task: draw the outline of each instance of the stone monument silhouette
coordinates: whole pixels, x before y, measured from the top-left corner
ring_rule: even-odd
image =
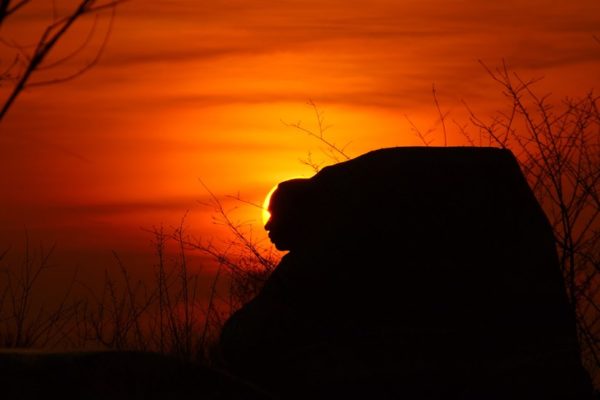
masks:
[[[591,399],[593,388],[581,363],[573,311],[568,302],[550,226],[510,151],[492,148],[408,147],[380,149],[323,169],[311,178],[282,182],[273,195],[270,203],[271,219],[265,226],[274,245],[288,251],[259,294],[228,320],[221,335],[221,351],[229,369],[283,399],[320,398],[435,399]]]

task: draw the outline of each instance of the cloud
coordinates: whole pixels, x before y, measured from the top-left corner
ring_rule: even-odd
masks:
[[[147,200],[140,200],[136,201],[132,200],[117,201],[95,202],[72,204],[63,204],[49,207],[48,211],[60,214],[68,214],[74,217],[78,215],[95,216],[106,216],[123,215],[135,213],[158,212],[184,212],[188,209],[198,206],[198,202],[202,200],[195,197],[182,197],[180,198],[170,198]],[[203,200],[208,201],[207,196]]]
[[[141,64],[160,63],[160,64],[193,62],[204,61],[209,61],[230,56],[242,56],[248,54],[253,53],[252,49],[240,47],[227,47],[223,46],[217,47],[197,47],[193,45],[184,45],[179,48],[175,45],[168,48],[152,48],[140,49],[136,51],[130,51],[126,49],[114,51],[105,58],[102,62],[102,67],[112,67],[135,66]]]

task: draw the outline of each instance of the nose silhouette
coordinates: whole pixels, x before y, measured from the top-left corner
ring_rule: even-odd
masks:
[[[264,226],[264,228],[266,231],[270,231],[272,227],[272,216],[269,216],[269,218]]]
[[[268,221],[264,224],[264,229],[269,232],[269,237],[278,250],[290,250],[306,240],[307,231],[307,219],[310,215],[307,211],[307,204],[309,201],[309,186],[311,181],[309,179],[299,178],[281,182],[271,196],[267,207],[270,214]]]

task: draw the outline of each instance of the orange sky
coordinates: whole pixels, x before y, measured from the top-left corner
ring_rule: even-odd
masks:
[[[195,234],[210,237],[221,231],[210,222],[211,210],[197,203],[208,198],[199,178],[230,207],[235,204],[222,196],[239,194],[248,201],[259,203],[274,184],[289,177],[312,174],[299,160],[309,152],[325,163],[320,144],[285,124],[301,121],[304,126],[316,130],[313,109],[305,103],[311,98],[325,114],[329,138],[356,155],[377,147],[420,144],[411,131],[406,116],[425,130],[436,122],[431,90],[434,83],[443,108],[459,121],[466,121],[462,99],[484,116],[502,107],[501,94],[477,60],[496,68],[503,59],[523,77],[545,77],[539,85],[540,92],[576,96],[600,86],[600,42],[600,3],[596,0],[541,0],[496,2],[479,0],[303,0],[269,1],[133,0],[119,7],[109,42],[101,61],[83,77],[59,85],[35,88],[23,93],[0,126],[0,248],[21,246],[26,230],[33,240],[57,244],[56,263],[94,269],[112,261],[111,249],[119,253],[126,263],[134,264],[151,255],[148,233],[142,229],[158,225],[175,225],[189,209],[188,223]],[[28,45],[51,16],[50,1],[33,1],[34,5],[7,21],[0,31],[2,38]],[[62,67],[40,73],[32,80],[64,76],[92,58],[109,23],[102,17],[87,50]],[[57,59],[78,46],[93,24],[91,17],[80,23],[51,58]],[[260,232],[260,210],[249,207],[236,215],[241,219],[255,221]],[[4,46],[0,52],[3,66],[14,51]],[[463,144],[458,137],[450,136],[450,144]]]

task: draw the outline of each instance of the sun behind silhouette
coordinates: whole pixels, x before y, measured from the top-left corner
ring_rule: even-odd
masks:
[[[269,220],[271,216],[271,214],[269,211],[269,205],[272,194],[274,193],[278,186],[278,184],[276,184],[276,185],[272,187],[266,196],[263,202],[262,209],[262,220],[263,226],[266,225]]]
[[[273,194],[278,187],[279,183],[277,183],[271,188],[265,197],[264,201],[263,201],[261,214],[263,226],[267,224],[272,214],[269,212],[269,206],[270,200]],[[308,179],[304,176],[297,175],[283,180],[282,182],[295,179]]]

